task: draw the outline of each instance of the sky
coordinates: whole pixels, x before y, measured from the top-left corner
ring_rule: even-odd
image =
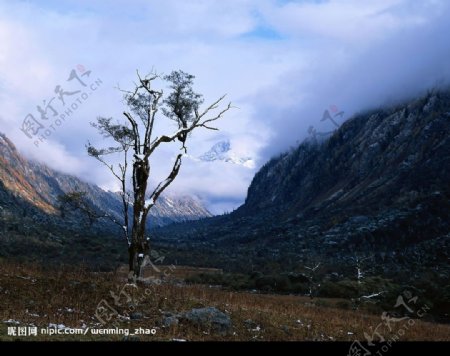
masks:
[[[356,113],[403,100],[440,85],[448,85],[450,77],[449,2],[445,0],[331,0],[327,1],[249,0],[128,0],[104,1],[96,0],[0,1],[0,130],[12,140],[23,154],[64,172],[72,174],[108,190],[118,190],[117,183],[107,170],[86,154],[85,146],[88,140],[97,146],[108,145],[89,124],[100,116],[121,120],[125,108],[118,88],[132,89],[138,69],[143,75],[154,70],[163,75],[180,69],[196,76],[194,89],[204,95],[206,105],[224,94],[234,107],[218,124],[219,131],[202,130],[193,134],[188,154],[197,158],[221,140],[230,140],[234,154],[253,158],[257,164],[254,169],[223,162],[201,162],[185,158],[179,177],[170,189],[173,194],[189,194],[198,196],[214,214],[230,211],[242,204],[254,174],[267,160],[304,140],[312,132],[329,132]],[[156,183],[167,175],[176,153],[173,148],[165,147],[152,160],[152,184]],[[39,136],[29,137],[22,131],[24,120],[32,121],[46,136],[39,142]],[[160,130],[170,132],[176,128],[161,120]],[[326,109],[336,124],[329,120],[321,121]],[[47,110],[42,117],[38,107]]]

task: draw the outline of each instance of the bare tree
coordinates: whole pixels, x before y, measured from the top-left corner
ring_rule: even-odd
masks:
[[[304,266],[306,272],[304,275],[308,280],[308,287],[309,289],[308,294],[311,300],[314,299],[314,295],[318,292],[317,291],[321,284],[320,283],[317,279],[318,274],[320,265],[321,265],[321,262],[319,262],[314,265],[308,266]]]
[[[201,95],[192,90],[194,76],[181,71],[173,71],[170,75],[160,76],[153,73],[142,78],[137,71],[138,82],[132,91],[121,90],[124,94],[124,100],[130,110],[123,112],[124,118],[123,122],[113,122],[112,118],[99,117],[96,122],[91,124],[105,138],[112,138],[116,146],[98,149],[88,143],[87,148],[88,154],[96,159],[106,166],[115,178],[120,182],[123,211],[123,233],[128,244],[129,258],[129,267],[134,279],[139,277],[144,259],[150,254],[149,239],[145,237],[147,217],[158,198],[177,176],[180,170],[183,154],[187,152],[187,146],[190,135],[195,129],[202,128],[210,130],[218,130],[211,125],[231,109],[231,103],[221,108],[225,95],[216,100],[202,111],[199,110],[203,100]],[[177,154],[173,165],[166,179],[157,184],[150,194],[147,194],[148,182],[151,172],[150,158],[161,145],[170,143],[178,144],[181,152]],[[177,126],[177,130],[171,134],[154,135],[155,122],[160,119],[166,119],[174,121]],[[168,95],[164,95],[163,90],[154,89],[152,85],[157,81],[168,82],[170,91]],[[107,156],[120,153],[122,158],[121,163],[115,165],[107,161]],[[129,222],[129,212],[132,206],[132,221]]]
[[[373,255],[362,257],[357,255],[351,258],[355,266],[356,272],[356,277],[358,285],[357,287],[358,291],[358,295],[356,298],[352,298],[353,306],[354,309],[357,310],[361,303],[367,302],[372,303],[376,303],[371,299],[375,299],[385,293],[387,291],[373,291],[368,294],[362,293],[366,288],[366,278],[367,274],[370,270],[370,267],[365,266],[364,262],[368,260],[373,260]]]

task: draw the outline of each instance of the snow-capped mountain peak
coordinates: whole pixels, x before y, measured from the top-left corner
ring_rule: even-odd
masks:
[[[241,165],[248,168],[254,168],[255,164],[251,157],[242,157],[232,150],[231,145],[229,140],[225,140],[216,143],[212,146],[210,150],[198,157],[199,160],[207,162],[220,161]]]
[[[210,150],[204,153],[203,155],[199,156],[199,159],[205,161],[210,161],[221,160],[221,158],[226,155],[225,154],[231,150],[231,145],[229,140],[225,140],[227,141],[221,141],[213,145]]]

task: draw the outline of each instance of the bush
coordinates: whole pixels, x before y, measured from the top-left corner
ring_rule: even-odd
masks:
[[[356,281],[345,280],[336,282],[327,281],[322,284],[318,291],[318,297],[348,298],[347,299],[358,297],[358,285]]]

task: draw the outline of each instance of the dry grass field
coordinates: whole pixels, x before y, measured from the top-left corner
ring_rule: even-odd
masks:
[[[81,268],[74,268],[62,270],[47,269],[34,265],[17,265],[0,262],[0,340],[26,340],[30,341],[57,340],[103,341],[133,339],[144,341],[167,341],[176,340],[199,341],[203,340],[246,341],[278,340],[299,341],[342,341],[365,340],[364,333],[369,334],[382,322],[381,315],[369,315],[362,312],[340,309],[335,306],[336,300],[311,300],[304,296],[276,295],[227,291],[219,288],[200,285],[187,285],[177,282],[184,274],[179,267],[175,280],[168,278],[165,283],[140,285],[136,288],[126,284],[123,269],[115,273],[91,272]],[[233,329],[225,335],[216,333],[211,330],[182,323],[164,328],[162,321],[166,313],[178,313],[201,307],[215,307],[230,316]],[[408,319],[389,323],[391,330],[386,326],[378,329],[386,340],[392,338],[402,340],[425,340],[429,341],[450,340],[450,325],[436,324],[417,319]],[[92,332],[98,329],[128,330],[131,334],[141,327],[141,333],[152,329],[153,334],[125,337],[121,335],[99,335]],[[43,335],[40,330],[58,325],[60,329],[77,328],[88,332],[78,335]],[[105,325],[101,324],[96,316],[99,304],[105,302],[115,310]],[[8,335],[8,328],[38,328],[37,336]],[[126,289],[125,303],[114,304],[114,297],[119,298]],[[131,312],[142,315],[136,320],[129,318]],[[192,273],[192,269],[186,268],[186,274]]]

